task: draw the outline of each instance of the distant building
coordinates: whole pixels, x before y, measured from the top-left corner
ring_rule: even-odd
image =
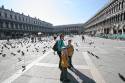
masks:
[[[0,38],[3,38],[7,36],[13,37],[18,36],[22,36],[26,33],[31,34],[38,34],[36,33],[41,32],[47,34],[51,34],[53,31],[53,27],[51,26],[54,26],[50,23],[43,21],[40,20],[36,18],[33,18],[29,16],[24,15],[23,13],[21,14],[18,13],[13,11],[12,9],[10,10],[4,8],[4,7],[3,5],[0,9]]]
[[[30,17],[29,15],[27,16],[22,13],[22,14],[15,12],[11,9],[12,10],[5,9],[3,5],[1,8],[0,6],[0,39],[6,38],[7,37],[11,38],[20,37],[24,36],[25,34],[29,34],[28,35],[41,33],[46,34],[62,33],[69,34],[71,33],[75,34],[79,34],[83,33],[84,29],[84,24],[73,24],[65,25],[53,26],[53,24],[43,21],[39,20],[40,19]]]
[[[91,18],[91,19],[86,22],[84,28],[85,26],[85,31],[86,33],[95,35],[102,34],[125,34],[125,0],[112,0],[98,12],[96,12],[98,13]]]
[[[68,25],[63,25],[53,26],[54,30],[54,32],[59,33],[72,34],[70,33],[75,34],[79,34],[83,33],[84,29],[84,24],[66,24]]]

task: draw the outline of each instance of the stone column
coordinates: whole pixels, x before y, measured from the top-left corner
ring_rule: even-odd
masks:
[[[19,31],[21,29],[19,24],[17,24],[18,28]]]
[[[110,30],[110,34],[114,34],[113,29],[112,27]]]
[[[104,28],[102,28],[102,32],[104,35]]]
[[[19,29],[22,30],[22,24],[19,24]]]
[[[119,31],[118,33],[119,29],[116,29],[116,34],[119,34]]]
[[[15,24],[13,22],[13,29],[15,29]]]
[[[122,34],[124,34],[124,31],[122,27]]]
[[[4,21],[3,23],[3,28],[5,28],[6,27],[6,23]]]
[[[9,27],[11,30],[11,26],[9,21],[8,25],[8,29]]]

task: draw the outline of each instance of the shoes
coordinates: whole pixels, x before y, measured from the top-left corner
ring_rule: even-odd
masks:
[[[70,80],[69,79],[65,79],[64,81],[64,79],[60,79],[60,81],[65,82],[70,82]]]
[[[71,66],[69,66],[68,69],[71,69]]]
[[[69,79],[65,79],[65,80],[62,81],[64,82],[70,82],[70,80]]]
[[[63,81],[63,79],[60,79],[60,81]]]
[[[75,68],[73,66],[69,66],[68,69],[70,69]]]
[[[70,66],[73,67],[72,63]]]

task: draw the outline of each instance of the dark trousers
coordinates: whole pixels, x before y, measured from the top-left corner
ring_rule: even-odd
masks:
[[[61,71],[60,80],[62,80],[63,81],[68,79],[67,74],[67,69],[62,69]]]
[[[57,51],[57,53],[59,57],[59,67],[61,70],[61,51]]]
[[[68,56],[68,62],[71,68],[72,66],[73,68],[72,61],[72,56]]]

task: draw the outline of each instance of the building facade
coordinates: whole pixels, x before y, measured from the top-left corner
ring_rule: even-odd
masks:
[[[95,35],[98,34],[125,34],[125,0],[110,0],[112,1],[108,1],[110,2],[105,6],[95,15],[89,20],[86,22],[84,28],[85,26],[85,31],[86,33]]]
[[[62,25],[54,26],[54,32],[58,33],[71,34],[79,34],[83,33],[84,29],[84,24],[71,24],[67,25]]]
[[[33,18],[29,16],[24,15],[23,13],[21,14],[18,13],[13,11],[12,9],[10,10],[4,8],[4,7],[3,5],[0,9],[0,38],[3,38],[7,36],[12,36],[10,37],[19,36],[23,36],[25,34],[30,34],[34,33],[35,34],[39,32],[47,34],[45,33],[52,33],[53,31],[53,29],[52,24],[44,21],[42,21],[36,18]]]

